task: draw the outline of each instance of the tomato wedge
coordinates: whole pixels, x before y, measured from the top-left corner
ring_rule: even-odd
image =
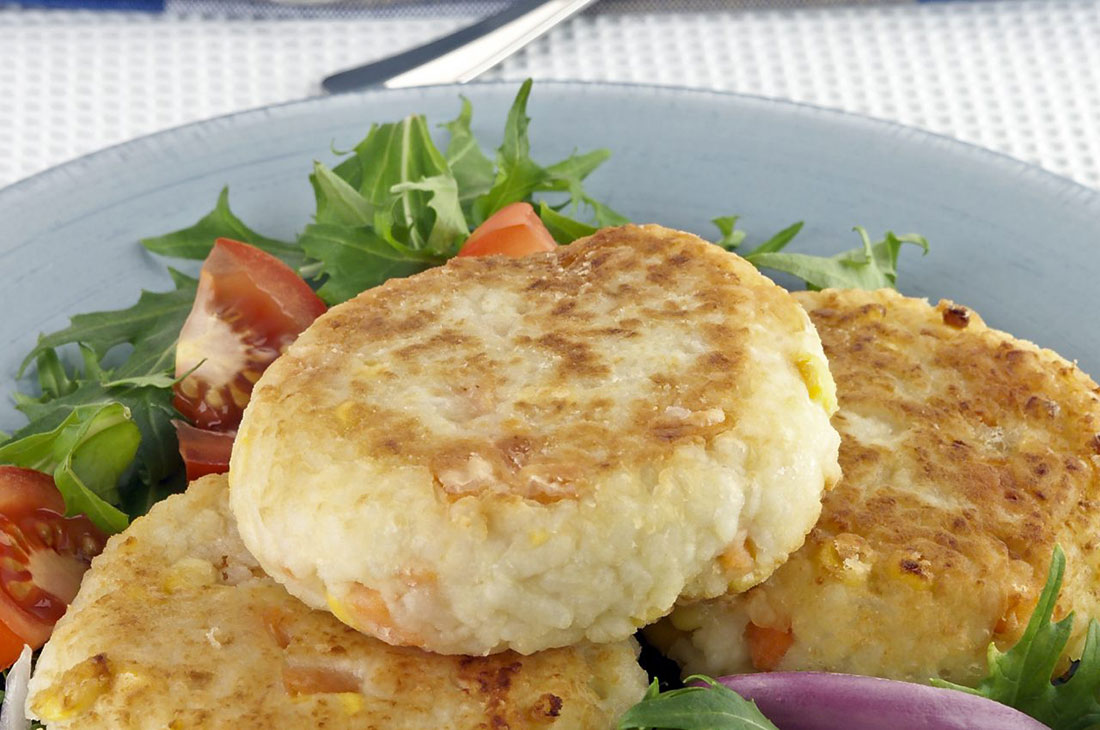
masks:
[[[228,431],[236,429],[255,382],[263,371],[315,319],[327,308],[309,286],[291,269],[276,258],[250,245],[224,238],[217,240],[201,270],[195,304],[181,331],[176,351],[176,376],[181,376],[198,367],[175,387],[175,407],[196,426],[202,429]]]
[[[197,428],[179,420],[173,420],[179,443],[179,450],[185,464],[188,482],[209,474],[225,473],[228,469],[232,447],[237,431],[216,431]]]
[[[82,578],[93,557],[103,550],[107,537],[85,516],[64,517],[64,501],[51,476],[34,470],[12,466],[0,466],[0,668],[9,667],[18,657],[24,644],[39,649],[49,637],[55,624],[76,595]]]
[[[479,256],[500,255],[519,257],[534,253],[551,251],[557,248],[556,242],[530,204],[520,201],[507,206],[499,210],[477,228],[469,237],[457,255],[462,256]]]

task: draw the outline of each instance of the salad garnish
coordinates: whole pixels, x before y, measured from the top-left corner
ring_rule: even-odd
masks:
[[[1065,675],[1050,681],[1072,632],[1075,619],[1073,612],[1056,622],[1051,621],[1065,572],[1065,556],[1061,547],[1055,547],[1045,585],[1025,630],[1018,643],[1003,653],[991,642],[988,651],[988,674],[974,689],[937,679],[931,680],[934,686],[950,688],[986,697],[1016,708],[1044,723],[1054,730],[1083,730],[1100,726],[1100,625],[1095,618],[1090,620],[1081,657],[1071,667]]]
[[[756,705],[712,678],[702,675],[691,675],[684,680],[689,686],[662,692],[654,679],[642,700],[623,715],[618,724],[619,730],[780,730],[763,715]]]
[[[131,464],[138,449],[141,435],[128,410],[118,402],[99,405],[93,404],[74,407],[57,427],[49,431],[33,434],[0,446],[0,463],[19,466],[50,474],[63,497],[68,513],[87,515],[96,526],[108,533],[118,532],[128,525],[127,515],[113,505],[120,502],[117,485],[121,476]]]
[[[68,328],[41,338],[22,365],[36,364],[40,395],[17,394],[15,406],[27,416],[29,423],[0,444],[0,449],[22,450],[21,440],[56,429],[76,412],[85,414],[110,406],[119,406],[141,434],[136,453],[116,450],[114,443],[99,442],[96,449],[101,458],[115,461],[130,453],[120,483],[93,483],[86,486],[107,504],[131,516],[143,514],[153,503],[184,486],[172,419],[180,417],[172,404],[173,394],[175,341],[195,299],[196,280],[170,269],[177,289],[163,293],[143,292],[137,304],[127,309],[76,315]],[[56,349],[71,343],[78,343],[82,366],[63,364]],[[128,357],[118,365],[106,366],[107,356],[126,344],[133,347]],[[110,523],[96,522],[112,532],[122,530],[128,522],[115,514]],[[79,507],[66,492],[66,503],[71,514]]]

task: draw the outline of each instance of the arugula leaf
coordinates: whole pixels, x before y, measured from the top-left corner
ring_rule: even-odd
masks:
[[[474,199],[486,193],[493,185],[495,175],[493,162],[485,156],[471,130],[472,104],[467,98],[461,97],[462,108],[457,118],[443,125],[448,131],[450,136],[445,155],[460,192],[460,201],[467,216],[471,212],[470,207]]]
[[[736,228],[736,224],[741,216],[725,216],[712,219],[712,223],[718,228],[721,235],[720,239],[714,243],[729,251],[732,251],[738,248],[746,237],[746,233]]]
[[[476,225],[487,219],[491,214],[509,204],[522,201],[529,201],[535,192],[567,193],[574,212],[581,204],[590,207],[598,226],[621,225],[630,221],[626,218],[587,194],[583,187],[583,180],[611,155],[605,148],[582,154],[573,154],[564,160],[545,167],[540,166],[531,158],[528,131],[530,120],[525,111],[532,86],[532,79],[527,79],[521,87],[508,114],[505,126],[503,142],[498,151],[496,160],[498,169],[492,187],[474,200],[470,213],[471,222]]]
[[[778,232],[755,248],[747,255],[750,256],[776,252],[781,250],[796,237],[803,227],[804,223],[799,221]]]
[[[21,365],[21,372],[35,359],[41,396],[16,395],[16,404],[30,422],[12,436],[14,440],[55,431],[77,414],[83,414],[116,405],[126,408],[139,439],[136,462],[131,454],[126,466],[135,461],[136,469],[121,487],[121,494],[108,494],[108,502],[142,502],[141,496],[161,490],[163,482],[180,472],[181,461],[172,420],[180,416],[172,405],[173,394],[175,347],[179,332],[192,307],[198,281],[169,268],[177,289],[163,293],[144,292],[131,308],[73,316],[69,328],[42,337]],[[83,360],[83,373],[68,374],[55,348],[76,343]],[[88,499],[89,515],[102,527],[122,525],[117,515]],[[128,344],[133,347],[128,357],[116,369],[106,370],[101,363],[115,347]],[[115,451],[103,451],[104,468],[110,468]],[[69,491],[78,496],[84,493],[75,482]],[[54,476],[60,487],[65,476]],[[76,465],[86,471],[96,467]],[[97,486],[91,491],[103,494]]]
[[[130,411],[119,403],[75,407],[57,427],[49,431],[28,435],[0,446],[0,463],[13,464],[50,473],[64,498],[68,515],[85,514],[99,527],[109,533],[119,532],[128,525],[128,516],[112,505],[120,502],[118,487],[119,479],[133,461],[141,439],[139,430],[132,420]]]
[[[300,239],[303,249],[311,256],[319,260],[323,271],[327,277],[317,293],[327,304],[333,305],[351,298],[368,288],[375,286],[390,278],[408,276],[443,262],[443,258],[427,252],[414,250],[394,241],[387,240],[367,227],[352,228],[330,225],[314,225],[308,227]]]
[[[183,377],[175,377],[169,372],[162,372],[141,376],[116,378],[112,377],[105,378],[103,384],[104,388],[112,388],[128,386],[160,388],[165,389],[173,387]],[[195,365],[187,374],[197,369],[200,365]],[[114,371],[109,374],[113,376]]]
[[[1090,621],[1082,655],[1070,679],[1055,685],[1051,679],[1071,634],[1075,617],[1072,612],[1060,621],[1051,622],[1065,571],[1065,556],[1060,546],[1055,546],[1045,586],[1024,632],[1017,644],[1004,653],[991,643],[988,650],[989,674],[973,689],[938,679],[931,680],[933,685],[977,694],[1009,705],[1048,725],[1053,730],[1084,730],[1100,725],[1100,625],[1095,618]]]
[[[455,254],[469,234],[469,228],[462,209],[458,192],[458,187],[454,177],[444,174],[396,185],[391,190],[397,194],[415,190],[430,193],[430,197],[425,205],[435,213],[426,242],[426,248],[434,252],[447,255]]]
[[[373,126],[365,141],[356,147],[355,166],[342,163],[332,171],[317,162],[311,178],[317,201],[316,223],[324,225],[373,226],[380,237],[413,250],[427,249],[437,254],[452,254],[469,232],[459,197],[459,186],[445,158],[432,141],[424,117],[415,115],[396,123]]]
[[[360,226],[369,225],[373,218],[374,206],[354,187],[335,172],[319,162],[315,162],[310,179],[315,194],[316,206],[315,220],[318,224],[329,225]]]
[[[355,157],[331,170],[316,162],[311,178],[317,201],[316,223],[308,227],[298,241],[304,252],[318,262],[311,272],[324,278],[318,293],[329,304],[339,303],[389,278],[409,275],[441,263],[454,254],[470,232],[462,205],[462,192],[443,155],[431,140],[424,117],[415,115],[396,123],[375,125],[355,151]],[[476,174],[476,157],[468,148],[462,153],[455,151],[457,161],[463,164],[464,175]],[[468,109],[453,123],[461,132],[468,129]]]
[[[927,254],[929,244],[923,237],[913,234],[898,236],[888,231],[883,241],[872,244],[863,227],[855,227],[862,240],[862,247],[846,251],[831,257],[823,257],[804,254],[779,252],[795,234],[784,236],[791,228],[785,230],[757,249],[745,255],[746,260],[758,267],[790,273],[804,280],[808,288],[814,290],[826,288],[857,288],[861,289],[896,288],[898,254],[903,243],[917,244]]]
[[[172,272],[177,285],[176,290],[160,293],[143,291],[137,303],[126,309],[97,312],[73,316],[69,327],[54,333],[40,337],[34,349],[24,358],[19,371],[20,376],[30,363],[44,353],[62,345],[79,342],[91,348],[101,361],[116,345],[131,344],[135,348],[117,374],[122,378],[157,373],[174,368],[174,348],[178,334],[194,303],[197,281],[178,272]]]
[[[534,191],[543,192],[568,192],[574,210],[582,204],[600,205],[584,192],[582,181],[610,157],[610,150],[599,149],[582,155],[573,154],[569,158],[544,168],[543,180],[535,186]]]
[[[474,225],[485,221],[491,214],[509,204],[527,199],[546,178],[546,171],[530,158],[530,144],[527,131],[531,119],[526,114],[526,107],[532,86],[532,79],[527,79],[522,85],[507,116],[502,144],[498,151],[496,162],[498,170],[492,187],[484,194],[476,198],[472,208]]]
[[[423,116],[412,115],[399,122],[375,126],[356,151],[361,171],[361,180],[358,189],[371,207],[372,218],[375,210],[382,210],[392,214],[395,227],[408,233],[408,239],[402,242],[417,250],[428,245],[422,223],[432,192],[413,190],[394,191],[395,186],[442,175],[451,176],[447,161],[431,139],[427,124]]]
[[[539,204],[539,216],[555,240],[560,244],[567,244],[579,239],[593,234],[598,230],[595,226],[575,220],[555,210],[544,201]]]
[[[707,687],[691,686],[664,692],[659,691],[657,680],[653,681],[643,700],[630,709],[619,719],[618,730],[779,730],[759,710],[754,702],[745,699],[732,690],[705,676],[693,675],[684,681],[690,683],[701,680]]]
[[[52,399],[68,394],[78,387],[75,381],[69,377],[54,349],[46,349],[38,355],[36,365],[38,378],[43,399]],[[86,348],[82,346],[81,350],[87,360]],[[21,395],[17,393],[16,396],[17,402]],[[96,358],[91,357],[93,364]]]
[[[588,207],[597,226],[601,227],[625,225],[631,221],[605,204],[593,198],[584,190],[583,180],[610,156],[610,152],[604,148],[582,155],[572,155],[563,161],[547,167],[544,171],[546,176],[544,181],[536,186],[535,192],[566,192],[570,195],[569,204],[573,214],[582,207]]]
[[[189,227],[161,236],[142,239],[141,243],[148,251],[168,257],[199,260],[205,259],[210,252],[216,238],[225,237],[251,244],[281,259],[289,266],[296,269],[303,265],[304,258],[300,249],[295,245],[264,236],[247,227],[230,209],[227,186],[220,191],[214,210]]]
[[[133,481],[123,486],[125,492],[136,491],[142,484],[148,490],[178,472],[181,464],[175,432],[170,420],[181,417],[172,405],[173,391],[169,388],[146,384],[147,378],[112,379],[118,371],[106,371],[100,368],[90,348],[84,347],[80,349],[85,356],[85,368],[83,375],[70,377],[58,366],[64,378],[61,391],[53,388],[43,378],[43,372],[55,377],[56,369],[50,364],[58,361],[56,353],[51,350],[39,355],[38,366],[42,395],[36,398],[17,393],[16,405],[31,421],[11,437],[17,439],[54,429],[74,411],[83,407],[101,407],[118,403],[128,408],[141,436],[136,463],[138,484]]]

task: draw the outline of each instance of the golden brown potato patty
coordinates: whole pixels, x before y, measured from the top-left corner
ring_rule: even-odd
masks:
[[[211,476],[195,482],[185,494],[168,498],[111,541],[85,577],[80,593],[43,651],[31,683],[28,708],[52,730],[190,730],[236,730],[409,728],[533,728],[604,729],[643,695],[647,677],[637,664],[634,640],[598,646],[589,644],[523,656],[507,653],[481,658],[431,655],[414,649],[392,647],[349,629],[326,612],[310,610],[263,573],[241,543],[227,507],[225,476]]]
[[[819,338],[796,300],[744,260],[691,234],[650,225],[609,228],[557,250],[519,258],[458,259],[408,279],[387,281],[322,315],[258,381],[232,451],[230,502],[242,539],[267,572],[303,601],[385,641],[445,653],[480,655],[510,649],[526,654],[587,639],[598,643],[623,639],[670,610],[682,593],[705,598],[756,585],[799,546],[818,516],[822,490],[838,478],[839,436],[829,422],[836,393]]]
[[[1100,616],[1100,405],[1096,383],[1055,353],[987,327],[975,312],[947,301],[935,306],[885,290],[808,292],[796,294],[818,328],[837,384],[840,409],[832,420],[842,437],[840,460],[844,475],[839,485],[826,496],[820,521],[799,551],[766,582],[745,594],[683,607],[650,633],[690,672],[727,673],[758,669],[842,671],[920,681],[937,676],[970,685],[986,672],[986,646],[992,641],[1003,649],[1018,639],[1042,588],[1055,542],[1066,550],[1068,567],[1056,618],[1074,609],[1078,616],[1069,654],[1079,653],[1088,617]]]

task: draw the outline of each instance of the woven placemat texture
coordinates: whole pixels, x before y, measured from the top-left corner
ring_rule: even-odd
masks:
[[[751,9],[709,4],[700,10],[627,8],[621,5],[577,17],[485,75],[493,79],[545,78],[625,81],[711,88],[810,102],[910,124],[998,150],[1100,188],[1100,3],[1095,0],[1033,0]],[[328,73],[399,51],[455,29],[478,16],[451,2],[445,12],[364,16],[320,17],[220,15],[217,6],[171,5],[165,14],[0,8],[0,185],[80,155],[149,132],[224,113],[319,94],[319,80]]]

